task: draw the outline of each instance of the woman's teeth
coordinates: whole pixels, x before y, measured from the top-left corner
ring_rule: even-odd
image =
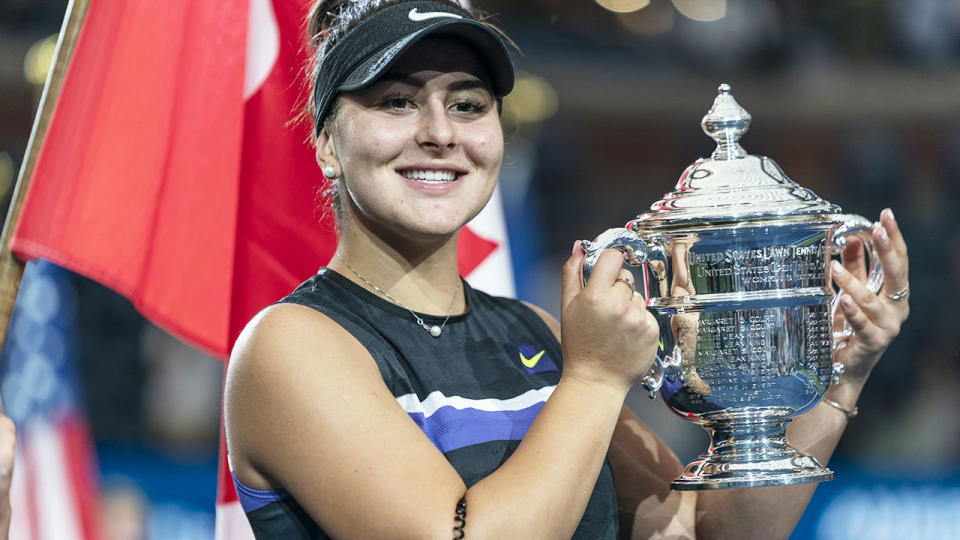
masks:
[[[441,183],[454,181],[457,177],[456,173],[452,171],[440,170],[404,170],[399,173],[406,178],[422,182],[431,183]]]

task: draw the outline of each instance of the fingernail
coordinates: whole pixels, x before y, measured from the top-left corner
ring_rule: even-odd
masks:
[[[886,208],[886,212],[888,213],[890,219],[895,222],[896,220],[893,212],[891,208]]]
[[[572,248],[572,253],[570,254],[576,254],[578,250],[581,246],[581,242],[582,241],[579,240],[575,241]]]
[[[889,239],[888,235],[885,229],[886,228],[880,227],[878,236],[881,244],[885,245],[888,243]]]
[[[849,308],[853,305],[852,300],[849,295],[845,295],[841,298],[841,302],[845,308]]]
[[[837,275],[843,274],[844,270],[844,269],[842,265],[837,261],[833,260],[831,263],[832,272]]]

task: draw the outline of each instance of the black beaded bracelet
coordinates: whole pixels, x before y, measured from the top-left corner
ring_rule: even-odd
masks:
[[[465,498],[461,498],[458,503],[456,509],[455,521],[458,523],[453,529],[458,536],[454,536],[454,540],[464,539],[465,535],[464,529],[466,524],[465,522],[466,514],[466,503]]]

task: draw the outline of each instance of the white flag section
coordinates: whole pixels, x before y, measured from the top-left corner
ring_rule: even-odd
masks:
[[[493,295],[513,297],[516,293],[500,190],[498,186],[485,208],[468,225],[473,234],[497,246],[465,276],[471,286]],[[244,95],[245,100],[255,95],[276,67],[282,45],[299,47],[302,39],[299,32],[289,35],[278,21],[273,2],[284,2],[292,0],[250,0],[247,55]],[[245,515],[237,498],[220,492],[216,509],[216,540],[250,540],[254,537]],[[228,480],[221,478],[220,489],[231,489]],[[303,3],[303,15],[307,13],[308,0],[295,0]],[[296,76],[300,70],[291,70],[290,76]],[[282,123],[287,118],[278,118]]]
[[[487,206],[467,225],[475,234],[497,244],[497,248],[488,255],[469,275],[465,276],[471,286],[493,295],[509,297],[514,297],[516,293],[514,278],[500,188],[498,184]]]
[[[216,510],[215,540],[255,540],[252,530],[240,504],[237,500],[232,502],[218,504]]]
[[[245,100],[252,96],[263,84],[273,69],[278,59],[280,50],[280,32],[278,22],[272,6],[272,0],[251,0],[250,5],[246,52],[247,56],[243,96]]]
[[[92,537],[83,527],[78,498],[83,493],[78,493],[71,481],[73,476],[69,468],[72,459],[63,433],[59,428],[42,420],[29,423],[21,432],[23,450],[18,449],[11,496],[11,506],[14,510],[11,522],[10,538],[26,540],[73,540]]]

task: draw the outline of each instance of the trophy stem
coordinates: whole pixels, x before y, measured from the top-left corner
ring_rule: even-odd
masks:
[[[785,430],[791,419],[792,409],[781,407],[750,407],[741,409],[731,409],[704,414],[701,418],[704,427],[711,435],[711,445],[708,451],[686,466],[683,474],[672,482],[671,489],[683,491],[749,487],[778,486],[818,482],[833,479],[834,473],[820,464],[814,457],[800,453],[787,444]]]

